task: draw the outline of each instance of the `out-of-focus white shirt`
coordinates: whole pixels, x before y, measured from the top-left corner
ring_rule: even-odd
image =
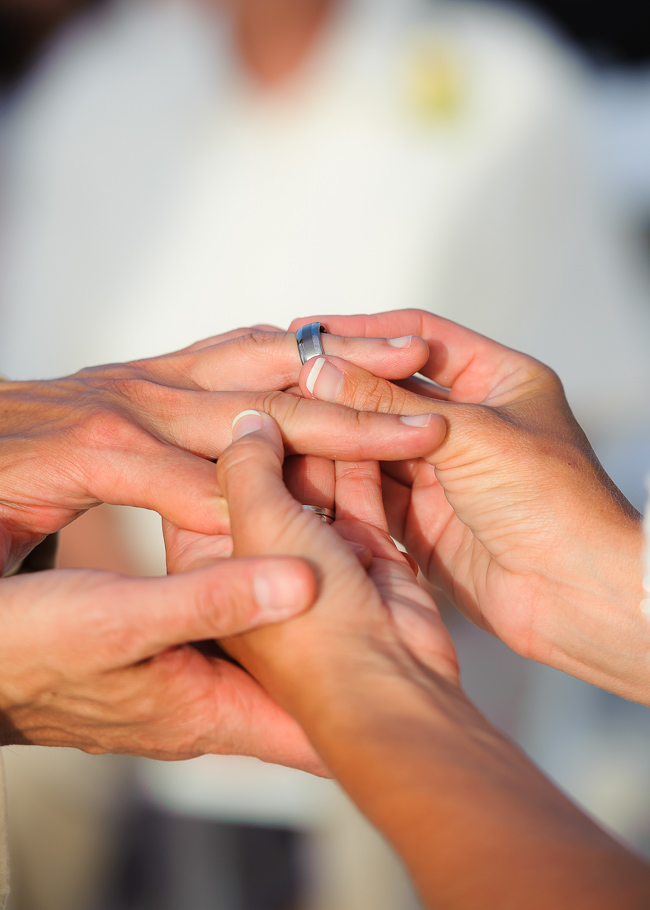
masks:
[[[276,91],[262,91],[250,82],[232,53],[227,22],[180,0],[122,0],[104,14],[84,21],[65,35],[4,113],[2,133],[4,232],[0,265],[0,364],[14,377],[54,376],[93,363],[164,352],[235,326],[263,321],[286,325],[293,316],[313,312],[367,312],[415,305],[440,313],[544,359],[557,369],[587,430],[635,424],[650,376],[643,340],[649,326],[640,299],[645,291],[622,229],[593,186],[587,135],[581,127],[581,75],[542,31],[508,13],[469,3],[413,0],[347,0],[302,71]]]
[[[648,492],[648,500],[646,504],[643,521],[643,529],[645,532],[645,548],[643,552],[643,567],[644,571],[643,580],[643,592],[645,596],[644,610],[650,623],[650,473],[646,478],[646,488]]]

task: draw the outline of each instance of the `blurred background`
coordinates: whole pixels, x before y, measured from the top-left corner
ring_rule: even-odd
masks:
[[[230,328],[262,322],[286,326],[293,317],[316,312],[370,312],[416,305],[442,314],[541,358],[561,373],[572,405],[609,473],[639,508],[650,457],[650,15],[646,0],[542,0],[507,5],[444,0],[0,0],[0,365],[13,378],[49,378],[97,363],[166,352]],[[178,765],[19,746],[7,749],[13,876],[9,910],[413,910],[419,906],[398,863],[334,784],[246,759],[209,757]],[[650,857],[650,730],[648,710],[524,660],[449,612],[466,688],[484,712],[599,820]],[[165,572],[159,521],[150,514],[101,506],[77,521],[63,535],[60,564],[155,574]]]

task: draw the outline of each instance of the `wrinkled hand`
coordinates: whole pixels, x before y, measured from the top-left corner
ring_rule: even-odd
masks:
[[[152,359],[88,369],[59,381],[0,383],[1,428],[0,433],[0,568],[6,573],[48,534],[58,530],[87,509],[101,502],[150,508],[177,524],[205,533],[219,534],[227,524],[227,515],[211,461],[230,443],[232,418],[246,407],[269,412],[277,419],[288,451],[332,457],[402,457],[425,452],[432,437],[427,428],[409,427],[394,416],[356,415],[342,408],[306,400],[288,392],[296,385],[301,366],[294,335],[267,329],[243,329],[209,339],[180,352]],[[426,345],[405,351],[384,341],[346,339],[328,335],[325,349],[391,378],[408,376],[426,360]]]
[[[398,311],[369,317],[311,317],[294,323],[291,327],[320,318],[334,332],[373,335],[418,335],[428,342],[430,354],[420,376],[396,385],[335,357],[304,365],[299,383],[304,394],[359,409],[412,414],[436,412],[449,428],[443,443],[422,458],[382,466],[384,495],[391,532],[413,555],[428,579],[476,623],[498,636],[518,652],[636,700],[650,703],[649,628],[639,609],[641,597],[641,530],[638,516],[603,471],[567,404],[559,378],[543,364],[439,317],[419,311]]]
[[[300,729],[244,670],[188,644],[236,634],[269,623],[285,620],[310,607],[317,587],[312,573],[304,561],[252,559],[225,562],[172,578],[134,579],[103,572],[62,570],[3,580],[0,616],[0,744],[21,743],[75,747],[90,753],[117,752],[163,759],[183,759],[206,753],[244,754],[321,773],[323,768]]]

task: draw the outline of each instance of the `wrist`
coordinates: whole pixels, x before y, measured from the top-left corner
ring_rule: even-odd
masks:
[[[650,705],[650,619],[642,613],[643,589],[643,531],[641,518],[629,516],[616,523],[609,520],[591,522],[580,534],[580,540],[587,541],[588,547],[568,548],[561,557],[565,570],[545,579],[546,592],[544,598],[547,608],[539,610],[534,638],[535,644],[530,657],[635,701]]]
[[[513,743],[489,725],[456,684],[430,674],[425,681],[398,673],[373,678],[359,674],[344,694],[342,685],[327,680],[310,704],[304,698],[298,716],[321,758],[360,809],[383,834],[403,859],[427,905],[500,907],[512,897],[517,906],[526,906],[532,892],[539,896],[535,906],[552,906],[567,895],[572,906],[579,906],[585,889],[590,896],[589,907],[612,907],[612,895],[648,888],[647,870],[590,821],[553,786]],[[622,896],[621,906],[637,906]]]
[[[456,682],[425,668],[394,641],[384,641],[375,647],[366,639],[362,642],[345,640],[330,629],[320,629],[320,634],[305,639],[284,637],[290,626],[299,623],[299,619],[282,627],[270,627],[245,636],[248,641],[227,642],[226,646],[300,724],[312,741],[333,754],[340,746],[343,753],[352,740],[365,741],[379,746],[384,740],[390,744],[394,727],[421,731],[426,727],[438,736],[443,728],[453,730],[486,723]],[[262,636],[267,640],[259,644]],[[253,637],[257,640],[249,647]],[[266,637],[273,636],[273,643]]]

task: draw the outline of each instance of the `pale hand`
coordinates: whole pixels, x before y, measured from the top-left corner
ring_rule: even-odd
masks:
[[[235,424],[235,435],[244,432],[218,461],[219,479],[229,505],[235,556],[290,554],[303,557],[315,568],[320,592],[314,608],[294,621],[225,641],[224,646],[239,659],[283,706],[300,719],[303,711],[328,710],[327,703],[341,707],[338,697],[320,702],[329,685],[340,692],[366,690],[354,676],[360,671],[381,684],[384,675],[442,678],[458,686],[458,667],[452,642],[429,595],[418,584],[411,564],[390,539],[382,506],[378,464],[337,462],[335,495],[336,523],[330,527],[300,505],[286,488],[282,472],[284,455],[280,431],[269,415],[249,416]],[[167,525],[165,531],[169,572],[180,572],[220,559],[226,549],[224,538],[204,536]],[[364,644],[361,667],[359,647]]]
[[[638,701],[650,704],[650,626],[640,611],[642,534],[639,516],[605,474],[569,408],[559,378],[543,364],[439,317],[413,310],[358,317],[308,317],[291,327],[319,318],[334,332],[376,336],[420,335],[429,345],[429,358],[418,378],[396,385],[329,355],[314,384],[311,364],[304,365],[300,380],[303,393],[358,409],[415,414],[434,411],[448,425],[445,440],[424,458],[382,465],[384,496],[392,534],[406,546],[430,582],[476,623],[496,635],[520,653]]]
[[[219,459],[219,478],[230,508],[235,554],[282,553],[300,555],[315,567],[320,589],[313,610],[289,622],[226,639],[222,642],[302,725],[323,761],[361,809],[396,848],[414,878],[426,906],[460,910],[480,906],[486,910],[525,906],[539,910],[562,903],[586,910],[604,910],[614,905],[633,910],[645,905],[649,891],[648,868],[614,842],[566,800],[513,745],[489,726],[461,692],[454,649],[431,599],[418,585],[412,567],[388,537],[376,463],[336,464],[334,501],[338,520],[329,528],[289,493],[282,476],[283,448],[279,430],[268,415],[247,415],[234,426],[235,443]],[[167,527],[169,565],[180,570],[220,557],[221,541]],[[308,493],[326,500],[328,483],[322,468]],[[349,549],[351,539],[360,550],[361,560]]]

